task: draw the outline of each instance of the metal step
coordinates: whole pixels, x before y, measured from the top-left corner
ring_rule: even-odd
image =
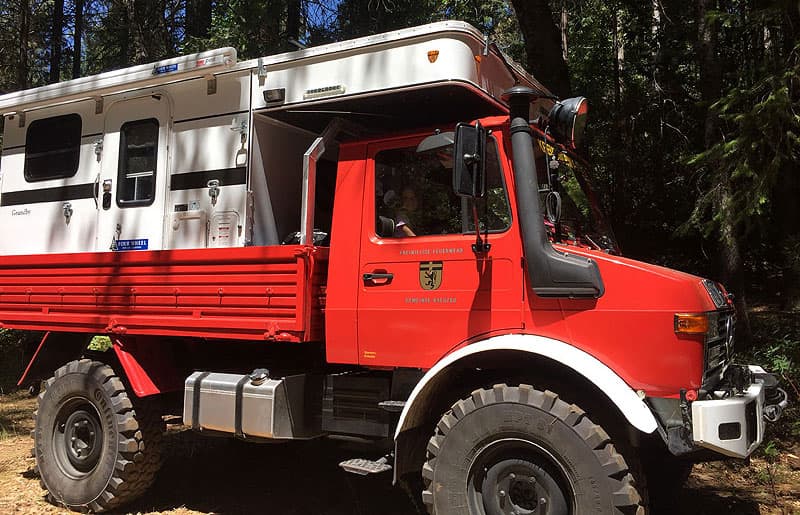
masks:
[[[375,474],[384,472],[392,469],[392,466],[388,462],[388,458],[384,457],[376,461],[360,458],[351,459],[339,463],[339,466],[347,472],[362,475]]]
[[[393,413],[397,413],[402,412],[407,401],[390,400],[379,402],[378,406],[385,411]]]

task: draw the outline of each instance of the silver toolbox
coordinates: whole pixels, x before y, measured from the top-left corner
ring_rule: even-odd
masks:
[[[288,439],[314,437],[320,434],[319,416],[315,416],[314,411],[321,401],[321,381],[312,376],[300,375],[274,379],[261,377],[255,380],[247,375],[207,372],[195,372],[186,379],[184,394],[184,423],[190,424],[194,430],[228,433],[241,437]]]

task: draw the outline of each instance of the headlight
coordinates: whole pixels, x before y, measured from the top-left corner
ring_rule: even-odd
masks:
[[[716,308],[719,309],[727,306],[727,300],[725,295],[716,283],[713,281],[707,279],[702,281],[705,288],[713,302]]]

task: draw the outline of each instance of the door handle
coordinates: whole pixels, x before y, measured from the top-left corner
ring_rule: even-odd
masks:
[[[392,281],[394,277],[392,273],[363,273],[363,280],[365,283],[380,284],[388,284]]]

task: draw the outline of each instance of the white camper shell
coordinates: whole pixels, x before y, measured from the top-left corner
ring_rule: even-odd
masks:
[[[465,112],[481,116],[506,113],[500,94],[517,83],[541,91],[545,103],[550,93],[468,24],[449,21],[237,63],[235,49],[224,48],[0,96],[0,110],[5,118],[0,170],[0,255],[276,245],[298,230],[302,243],[311,243],[312,228],[328,232],[336,166],[334,139],[438,126],[459,121]]]

